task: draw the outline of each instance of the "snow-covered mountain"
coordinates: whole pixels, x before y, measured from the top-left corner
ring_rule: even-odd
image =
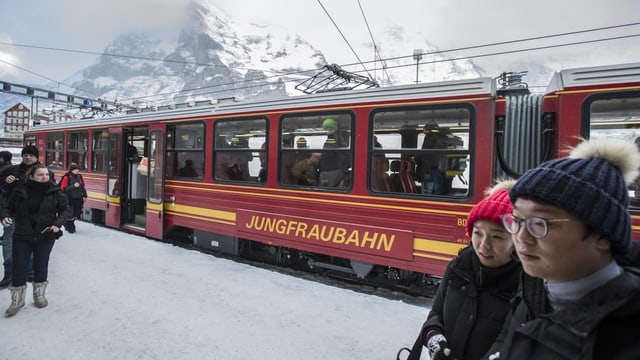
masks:
[[[329,64],[322,52],[296,34],[287,33],[276,27],[268,27],[251,24],[238,24],[225,17],[224,13],[208,0],[192,1],[187,22],[175,43],[159,40],[148,34],[125,34],[116,39],[107,47],[97,63],[83,70],[71,85],[90,94],[99,94],[104,100],[134,103],[139,107],[230,97],[234,97],[242,100],[272,98],[302,94],[293,88],[298,83],[322,70],[323,66]],[[486,76],[483,70],[469,60],[452,60],[438,54],[424,56],[419,68],[421,82],[447,80]],[[415,81],[415,62],[411,57],[394,61],[387,70],[382,70],[382,64],[366,63],[369,72],[364,72],[361,65],[345,67],[346,70],[370,76],[384,86],[411,83]],[[422,45],[424,53],[436,53],[438,48],[416,33],[410,39],[400,26],[391,26],[379,40],[378,47],[384,50],[385,55],[412,53],[400,48],[398,44],[417,44]],[[150,58],[163,60],[145,60]]]
[[[288,95],[302,95],[295,88],[296,84],[321,71],[323,66],[329,64],[322,52],[296,34],[291,34],[277,27],[235,23],[209,0],[193,0],[184,27],[173,39],[162,39],[153,34],[129,33],[121,35],[112,41],[93,65],[81,70],[63,83],[73,85],[75,95],[119,102],[138,107],[156,106],[186,102],[233,97],[242,100],[276,98]],[[345,70],[369,76],[383,86],[408,84],[416,81],[416,69],[420,82],[466,79],[481,76],[495,76],[499,74],[488,74],[470,59],[454,59],[444,56],[435,45],[430,43],[424,34],[406,32],[401,25],[391,25],[377,39],[377,47],[387,62],[365,62],[366,72],[360,64],[342,65]],[[529,73],[527,80],[533,81],[531,75],[549,77],[552,71],[543,65],[526,64],[536,68],[535,74]],[[422,48],[423,55],[418,66],[411,56],[416,45]],[[520,71],[522,63],[504,71]],[[3,102],[2,107],[13,105]]]
[[[134,104],[140,107],[220,98],[233,96],[240,99],[248,99],[282,97],[286,94],[284,81],[278,76],[274,76],[275,70],[285,73],[319,68],[326,63],[321,53],[298,36],[274,34],[255,26],[243,28],[244,33],[230,20],[223,17],[221,11],[205,1],[192,2],[187,23],[174,43],[158,39],[149,34],[124,34],[109,44],[95,64],[83,70],[72,83],[73,87],[108,100]]]

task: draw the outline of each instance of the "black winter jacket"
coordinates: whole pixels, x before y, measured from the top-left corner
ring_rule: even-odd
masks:
[[[76,174],[69,172],[62,177],[59,185],[62,191],[67,195],[69,199],[82,199],[87,197],[87,193],[85,188],[85,184],[83,178],[81,174]],[[81,186],[75,187],[74,185],[77,182]]]
[[[41,232],[47,227],[54,225],[60,228],[71,216],[71,209],[67,198],[56,184],[46,183],[49,187],[44,194],[43,198],[37,213],[30,213],[28,198],[30,193],[28,183],[22,183],[11,192],[6,204],[0,212],[0,219],[7,217],[12,217],[15,224],[14,240],[19,241],[35,242],[43,240],[47,234]]]
[[[514,300],[512,310],[505,327],[491,349],[486,355],[485,359],[543,359],[547,360],[562,359],[566,360],[605,359],[640,359],[640,293],[640,270],[636,268],[625,268],[624,273],[584,296],[576,305],[559,311],[553,312],[547,299],[547,293],[542,280],[523,274],[521,293]]]
[[[510,301],[517,291],[520,277],[521,269],[520,263],[515,260],[498,268],[489,268],[482,266],[472,247],[470,246],[461,250],[458,256],[450,262],[438,289],[430,312],[423,326],[422,335],[425,340],[428,333],[432,330],[436,330],[445,336],[452,351],[450,358],[467,360],[480,359],[490,347],[500,332],[509,310]]]

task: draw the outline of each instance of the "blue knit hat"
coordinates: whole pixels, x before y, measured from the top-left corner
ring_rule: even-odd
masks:
[[[640,164],[640,153],[633,143],[615,139],[602,138],[584,141],[572,150],[568,158],[554,159],[526,172],[509,192],[512,203],[520,196],[529,196],[567,211],[582,220],[588,227],[610,241],[613,256],[624,256],[631,251],[631,219],[628,211],[629,199],[627,186],[638,176]]]

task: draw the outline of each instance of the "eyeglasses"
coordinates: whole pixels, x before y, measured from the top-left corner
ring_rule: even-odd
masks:
[[[549,223],[569,221],[571,219],[546,219],[541,217],[533,216],[525,219],[519,218],[510,214],[502,214],[500,217],[505,228],[510,234],[517,234],[520,230],[523,222],[525,224],[526,228],[530,235],[537,239],[541,239],[547,236],[549,231]]]

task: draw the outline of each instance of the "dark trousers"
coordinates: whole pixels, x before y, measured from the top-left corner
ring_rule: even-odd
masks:
[[[76,230],[74,222],[77,219],[79,219],[82,211],[83,203],[83,199],[81,198],[79,199],[69,199],[71,207],[72,207],[72,218],[67,221],[65,225],[65,228],[70,232],[75,232]]]
[[[56,239],[38,241],[34,243],[16,240],[14,239],[12,252],[13,264],[12,286],[21,286],[26,284],[29,260],[33,255],[34,282],[43,282],[48,280],[48,267],[50,255]]]
[[[70,199],[70,204],[72,208],[72,214],[73,218],[78,219],[80,218],[82,211],[83,206],[83,202],[84,202],[82,198],[78,199]]]

